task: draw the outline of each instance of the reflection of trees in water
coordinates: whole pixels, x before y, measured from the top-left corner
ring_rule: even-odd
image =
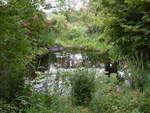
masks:
[[[82,67],[93,68],[91,67],[98,68],[105,68],[105,71],[107,75],[110,75],[112,73],[117,73],[118,69],[117,71],[117,62],[112,63],[110,62],[106,59],[105,63],[103,57],[103,56],[99,54],[97,54],[93,52],[87,52],[89,53],[83,52],[74,52],[62,51],[64,52],[50,53],[45,55],[40,57],[40,58],[37,63],[40,68],[41,66],[43,70],[44,68],[44,72],[46,68],[47,69],[51,66],[57,68],[73,68]],[[41,71],[41,69],[37,69],[40,71]]]
[[[54,65],[57,67],[65,68],[69,68],[84,67],[98,67],[101,63],[98,58],[100,58],[96,55],[92,55],[94,56],[90,55],[92,56],[86,54],[84,53],[69,53],[66,52],[62,53],[56,54],[56,57],[57,59]]]

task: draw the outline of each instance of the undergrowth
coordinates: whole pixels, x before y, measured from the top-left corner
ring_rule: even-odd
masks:
[[[138,90],[127,87],[123,81],[118,86],[117,81],[116,74],[112,74],[111,77],[109,77],[105,75],[101,75],[94,77],[94,73],[87,70],[80,70],[73,72],[61,73],[63,79],[59,78],[54,80],[59,80],[66,81],[68,87],[70,87],[71,85],[70,95],[64,95],[60,93],[60,89],[56,89],[51,92],[39,92],[31,91],[30,96],[24,97],[20,97],[11,103],[8,104],[7,102],[1,100],[0,103],[0,113],[150,113],[149,111],[150,105],[150,97],[144,93],[143,93]],[[67,81],[63,77],[67,77],[69,81]],[[60,72],[58,75],[60,76]],[[58,88],[62,88],[64,87],[60,87]],[[69,82],[70,85],[68,85]]]

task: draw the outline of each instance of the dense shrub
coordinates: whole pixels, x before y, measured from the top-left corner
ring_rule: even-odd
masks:
[[[137,90],[129,89],[131,88],[125,88],[123,82],[118,85],[115,84],[117,80],[116,75],[117,74],[113,74],[109,77],[104,75],[97,76],[95,80],[95,73],[88,70],[78,70],[76,71],[61,73],[57,73],[58,78],[56,77],[53,82],[56,86],[55,90],[40,92],[42,93],[32,92],[29,98],[20,97],[11,103],[7,104],[6,102],[2,101],[0,105],[1,110],[5,113],[9,112],[11,113],[20,111],[21,112],[25,111],[27,113],[46,113],[50,112],[55,113],[109,113],[149,113],[149,98],[147,94],[145,92],[145,95]],[[69,88],[67,89],[68,91],[71,86],[71,96],[67,93],[60,91],[64,88]],[[39,81],[44,77],[48,76],[48,74],[47,75],[39,76],[42,78],[36,80]],[[52,88],[51,85],[50,88]],[[44,86],[47,87],[49,86]]]
[[[71,85],[72,89],[71,94],[73,99],[73,103],[78,106],[87,106],[91,100],[92,99],[92,95],[95,90],[94,75],[96,75],[92,72],[90,72],[86,70],[80,70],[74,73],[73,74],[71,80]]]
[[[27,108],[31,105],[31,98],[26,96],[20,96],[16,97],[13,101],[0,100],[0,113],[24,113]]]
[[[65,16],[60,14],[56,14],[58,15],[52,15],[49,19],[48,17],[47,24],[49,25],[50,29],[49,29],[51,33],[61,34],[65,34],[64,33],[67,28],[67,21]]]
[[[96,89],[97,89],[93,97],[89,107],[94,113],[143,113],[139,111],[141,105],[143,96],[139,91],[135,91],[128,89],[125,88],[120,86],[116,86],[114,83],[116,82],[116,77],[110,77],[105,76],[98,78],[96,82]]]
[[[68,26],[71,28],[68,30],[67,36],[68,34],[68,38],[72,40],[72,39],[76,39],[77,37],[77,39],[81,38],[85,37],[83,38],[87,37],[86,30],[87,32],[87,28],[85,26],[81,25],[76,24],[78,25],[72,25]]]
[[[24,112],[29,113],[90,113],[88,109],[81,107],[74,107],[71,105],[71,101],[70,97],[61,97],[60,95],[56,94],[56,93],[50,96],[51,95],[39,94],[35,93],[37,94],[33,94],[31,100],[32,100],[31,105],[32,106],[25,110],[27,111]]]
[[[24,0],[18,1],[8,0],[4,5],[1,0],[0,3],[0,27],[1,25],[0,32],[0,84],[0,99],[2,98],[9,99],[13,99],[17,94],[21,93],[22,89],[23,86],[24,88],[24,77],[27,76],[27,69],[26,67],[28,63],[32,60],[42,47],[46,47],[50,45],[51,43],[51,38],[49,38],[48,27],[46,24],[46,19],[43,17],[45,17],[43,13],[37,9],[37,3],[36,1],[32,2],[31,0]]]
[[[150,113],[150,97],[145,97],[144,97],[142,102],[141,100],[141,103],[140,108],[139,108],[142,113]]]

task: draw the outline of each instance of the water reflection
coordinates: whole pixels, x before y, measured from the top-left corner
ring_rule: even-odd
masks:
[[[100,55],[98,54],[95,55],[91,54],[83,53],[79,52],[75,53],[71,52],[57,52],[59,53],[54,53],[56,59],[56,63],[55,61],[54,63],[53,60],[50,60],[53,62],[50,62],[49,61],[50,66],[52,65],[58,68],[75,68],[80,67],[93,68],[91,67],[98,68],[104,68],[104,63],[102,63],[100,59]]]
[[[109,64],[104,63],[105,60],[103,56],[100,56],[100,54],[89,53],[80,51],[74,52],[76,51],[64,51],[62,52],[49,53],[47,57],[43,56],[44,60],[41,59],[43,58],[40,58],[40,62],[43,61],[48,61],[46,62],[42,62],[41,64],[44,66],[46,66],[44,71],[37,70],[37,77],[33,80],[31,82],[34,91],[43,92],[45,92],[51,94],[52,92],[59,91],[60,95],[69,95],[71,90],[71,86],[69,78],[72,74],[79,70],[86,70],[90,72],[94,72],[94,74],[95,78],[100,76],[106,74],[107,69],[108,67],[108,72],[110,73],[115,71],[119,76],[118,75],[119,79],[125,80],[124,81],[128,88],[130,85],[130,81],[126,78],[125,73],[124,71],[120,71],[116,70],[118,68],[113,68],[118,66],[117,65],[117,63],[106,62]],[[107,58],[106,61],[108,60]]]
[[[94,71],[95,73],[95,77],[97,77],[102,74],[103,74],[105,70],[104,67],[104,63],[101,63],[99,59],[99,55],[97,54],[98,55],[89,54],[81,52],[68,52],[65,51],[63,52],[50,53],[48,63],[47,61],[48,66],[45,71],[44,73],[40,72],[36,73],[39,75],[31,82],[33,85],[33,90],[40,92],[54,92],[55,89],[59,90],[62,94],[68,95],[71,87],[68,78],[69,73],[73,73],[78,70],[83,70]],[[94,56],[89,56],[92,55]],[[67,82],[67,87],[66,85]]]

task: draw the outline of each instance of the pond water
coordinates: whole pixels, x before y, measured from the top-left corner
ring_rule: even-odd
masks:
[[[103,75],[105,75],[106,71],[105,72],[106,67],[104,66],[106,66],[102,61],[102,56],[99,54],[91,52],[73,51],[64,51],[60,52],[50,53],[45,57],[45,56],[40,58],[39,63],[40,61],[40,67],[45,67],[45,68],[44,72],[43,70],[36,71],[37,76],[34,80],[30,81],[30,83],[33,87],[32,86],[32,90],[39,92],[51,93],[54,92],[59,91],[60,93],[60,95],[69,95],[71,90],[70,77],[72,74],[79,70],[87,70],[87,72],[93,72],[94,76],[97,77]],[[123,78],[124,76],[124,72],[118,71],[117,71]],[[127,82],[129,82],[128,80]]]
[[[45,60],[45,56],[43,61],[42,59],[40,62],[45,61],[46,65],[46,70],[43,72],[38,71],[36,72],[37,76],[34,80],[30,81],[33,87],[33,90],[40,92],[54,92],[54,91],[56,88],[60,90],[63,95],[65,91],[65,95],[70,92],[70,88],[72,87],[66,85],[67,82],[70,86],[69,80],[68,80],[69,78],[63,76],[67,73],[73,73],[78,70],[87,70],[90,72],[94,72],[95,76],[96,77],[103,74],[105,72],[104,63],[101,62],[100,59],[101,58],[99,54],[88,53],[79,51],[75,52],[69,51],[62,51],[64,52],[48,53],[50,54],[47,60]],[[43,64],[42,62],[41,64]]]

